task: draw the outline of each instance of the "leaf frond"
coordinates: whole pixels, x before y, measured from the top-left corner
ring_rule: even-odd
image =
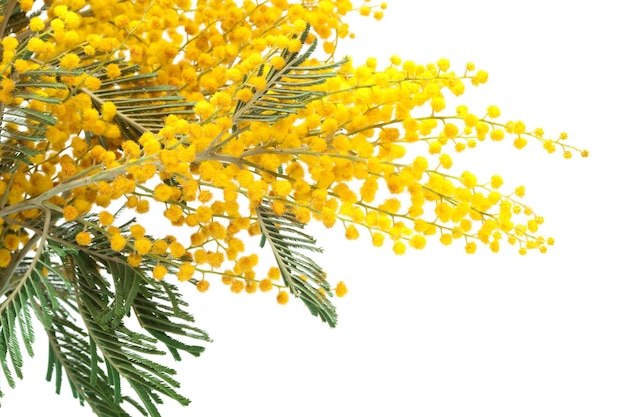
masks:
[[[123,404],[131,405],[145,415],[159,416],[157,405],[161,403],[160,394],[184,404],[190,401],[178,392],[179,384],[174,377],[175,371],[148,357],[165,355],[162,342],[176,360],[180,360],[180,349],[196,356],[204,350],[203,346],[189,345],[177,339],[188,338],[210,341],[206,333],[192,326],[193,318],[185,309],[186,305],[173,285],[149,278],[152,261],[148,260],[141,268],[130,268],[125,256],[112,250],[105,234],[97,229],[91,230],[94,237],[90,245],[79,250],[73,250],[67,246],[83,228],[81,224],[70,222],[57,226],[51,233],[49,252],[59,259],[60,264],[52,267],[50,275],[56,275],[50,283],[61,291],[68,291],[80,316],[82,325],[66,326],[71,316],[65,305],[62,309],[63,313],[54,312],[54,319],[61,324],[48,331],[52,353],[49,365],[49,380],[55,372],[65,374],[76,398],[89,404],[98,415],[127,415],[120,411]],[[128,381],[139,401],[124,395],[120,383],[122,378]],[[125,323],[126,317],[135,315],[142,331],[131,330]],[[120,227],[121,233],[128,234],[131,221]],[[119,414],[103,413],[105,409],[116,410]],[[60,389],[60,378],[57,374],[57,390]],[[47,263],[55,263],[51,258]]]
[[[305,88],[324,83],[327,79],[336,75],[334,71],[346,62],[345,60],[327,64],[302,66],[302,64],[309,58],[316,48],[316,40],[303,52],[291,52],[286,48],[280,53],[285,62],[285,66],[279,69],[272,66],[267,71],[265,75],[266,86],[261,91],[251,87],[254,94],[253,98],[246,102],[238,99],[233,117],[233,125],[246,121],[255,121],[274,122],[295,113],[299,109],[304,108],[308,102],[324,96],[323,92]],[[300,41],[304,43],[310,29],[309,24],[299,37]],[[263,67],[258,73],[263,74]]]
[[[279,216],[266,204],[262,204],[257,207],[257,214],[261,230],[273,253],[285,284],[293,295],[302,300],[314,316],[319,316],[322,321],[328,323],[330,327],[335,327],[337,323],[337,315],[335,306],[329,300],[327,294],[332,295],[329,284],[326,280],[326,275],[320,266],[301,252],[306,251],[319,252],[323,250],[316,246],[316,241],[310,236],[303,232],[304,225],[296,220],[295,215],[288,210],[285,214]]]

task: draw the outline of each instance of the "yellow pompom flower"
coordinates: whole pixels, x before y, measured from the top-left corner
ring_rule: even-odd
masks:
[[[264,292],[268,292],[269,291],[273,288],[273,283],[272,285],[271,279],[267,278],[260,281],[259,286],[260,291]]]
[[[272,189],[275,194],[281,197],[285,197],[288,196],[291,191],[292,187],[291,183],[289,181],[281,180],[276,180],[272,185]]]
[[[86,246],[90,244],[92,240],[92,238],[91,234],[85,231],[82,231],[77,234],[75,239],[78,244],[82,246]]]
[[[463,185],[468,188],[472,188],[476,186],[477,182],[477,180],[475,176],[471,173],[467,171],[464,171],[461,176],[460,180]]]
[[[341,282],[338,282],[335,290],[335,294],[339,297],[341,297],[345,296],[348,292],[348,290],[344,282],[343,281],[339,281]]]
[[[450,68],[450,64],[449,60],[445,58],[442,58],[438,60],[436,64],[439,69],[444,72],[448,70]]]
[[[177,274],[177,277],[179,281],[187,281],[192,278],[192,277],[195,272],[195,267],[192,263],[188,262],[186,262],[181,265]]]
[[[142,262],[142,256],[136,253],[131,253],[133,254],[128,255],[127,260],[130,267],[136,268],[140,266]]]
[[[372,244],[376,247],[380,247],[383,245],[384,241],[384,235],[380,233],[376,232],[372,234]]]
[[[426,245],[427,242],[425,237],[421,235],[415,235],[413,236],[412,236],[409,242],[409,243],[413,248],[418,249],[423,249]]]
[[[147,213],[149,210],[149,201],[147,200],[140,200],[137,205],[136,209],[137,213]]]
[[[245,285],[243,281],[238,279],[234,279],[230,285],[230,289],[233,293],[237,293],[237,294],[244,290]]]
[[[129,26],[130,20],[128,16],[124,15],[119,15],[115,17],[114,22],[117,27],[122,28],[126,28]]]
[[[134,224],[130,226],[130,230],[131,234],[134,238],[138,238],[143,237],[146,231],[144,227],[138,224]]]
[[[299,39],[291,39],[288,44],[288,48],[289,52],[294,53],[298,52],[302,47],[302,44]]]
[[[41,31],[45,29],[45,25],[43,21],[40,17],[32,17],[30,20],[29,26],[32,32],[37,32]]]
[[[504,137],[504,131],[500,129],[493,129],[490,133],[490,138],[495,141],[501,141]]]
[[[160,184],[155,187],[153,194],[155,200],[163,202],[169,200],[172,195],[173,191],[171,187],[165,184]]]
[[[493,175],[491,179],[491,187],[495,189],[498,189],[503,183],[503,179],[498,175]]]
[[[110,213],[106,211],[103,211],[99,213],[99,221],[102,226],[108,226],[112,224],[114,220],[114,216]]]
[[[526,146],[527,140],[520,136],[516,138],[515,139],[513,142],[513,146],[514,146],[518,149],[522,149]]]
[[[168,244],[165,240],[161,239],[156,239],[152,244],[152,253],[159,256],[163,255],[167,252]]]
[[[109,239],[110,241],[111,249],[117,252],[119,252],[123,250],[126,244],[126,238],[120,234],[119,233],[112,235]]]
[[[345,237],[349,240],[353,240],[358,239],[359,235],[359,233],[355,226],[351,224],[347,227],[346,226]]]
[[[393,250],[396,255],[403,255],[406,251],[406,245],[402,242],[400,241],[396,241],[393,246]]]
[[[271,65],[277,70],[281,70],[286,64],[286,63],[283,57],[276,55],[277,56],[273,56],[270,60]]]
[[[13,251],[17,250],[19,246],[20,240],[19,236],[16,235],[12,233],[6,234],[3,240],[3,244],[6,249]]]
[[[289,296],[287,292],[280,290],[276,298],[278,303],[278,304],[285,305],[289,300]]]
[[[196,287],[199,292],[206,292],[209,288],[210,285],[209,282],[203,279],[196,284]]]
[[[270,267],[268,273],[268,278],[271,280],[277,280],[280,278],[281,274],[279,268],[275,267]]]
[[[471,254],[475,253],[476,249],[476,243],[474,242],[468,242],[465,247],[465,251],[467,254]]]
[[[444,98],[442,97],[436,97],[431,101],[431,106],[432,110],[436,113],[441,111],[446,108],[446,103]]]
[[[72,69],[76,67],[80,64],[80,59],[77,54],[69,53],[65,55],[64,55],[59,64],[61,68],[66,69]]]
[[[237,92],[236,97],[237,98],[243,102],[247,102],[251,100],[254,96],[254,94],[252,90],[248,88],[243,88]]]
[[[76,219],[78,217],[79,213],[75,206],[66,206],[63,211],[63,216],[66,221],[72,221]]]
[[[106,69],[107,77],[113,79],[120,76],[121,75],[121,71],[120,66],[114,63],[113,63],[106,65]]]
[[[143,237],[138,239],[134,242],[134,246],[136,251],[139,255],[144,255],[148,253],[152,247],[152,242],[147,238],[143,238]]]
[[[4,248],[3,248],[1,249],[0,250],[0,268],[4,268],[8,266],[12,258],[11,253],[11,252]]]
[[[166,209],[163,213],[165,217],[174,225],[178,226],[183,224],[185,219],[182,209],[178,206],[173,205]]]
[[[488,74],[487,72],[483,70],[479,70],[472,79],[471,81],[473,85],[477,85],[486,83],[488,79]]]
[[[251,294],[256,292],[258,288],[258,282],[253,280],[247,281],[245,288],[246,293]]]
[[[513,124],[513,128],[512,129],[514,134],[521,134],[525,133],[526,129],[525,124],[521,121],[517,121]]]
[[[501,113],[499,108],[496,106],[489,106],[487,109],[487,116],[490,118],[495,118],[499,117]]]
[[[34,3],[34,0],[20,0],[19,3],[20,3],[20,7],[22,11],[27,12],[31,10]]]
[[[186,254],[186,250],[184,246],[180,243],[175,241],[175,242],[170,243],[169,248],[171,254],[174,258],[178,259],[182,257]]]
[[[450,169],[453,163],[451,157],[447,154],[442,154],[439,159],[440,162],[442,167],[445,169]]]
[[[46,48],[46,43],[42,40],[39,38],[34,37],[36,38],[32,38],[28,41],[27,48],[28,50],[35,53],[44,51]]]
[[[444,127],[444,133],[446,137],[450,139],[454,138],[458,136],[459,130],[457,126],[453,124],[449,123],[447,123]]]
[[[116,115],[117,113],[117,109],[114,103],[109,101],[103,103],[101,111],[102,116],[103,120],[108,121],[112,121]]]
[[[158,264],[160,265],[155,266],[152,272],[154,278],[158,280],[161,280],[167,273],[167,268],[162,265]]]

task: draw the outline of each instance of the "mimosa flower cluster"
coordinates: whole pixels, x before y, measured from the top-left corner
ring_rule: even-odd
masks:
[[[335,0],[306,1],[154,0],[120,1],[52,0],[45,14],[33,13],[25,26],[3,36],[0,72],[0,105],[4,110],[0,153],[0,271],[8,271],[18,258],[37,251],[37,239],[45,237],[52,223],[74,222],[83,229],[64,244],[88,250],[95,236],[106,235],[112,250],[125,255],[130,266],[140,268],[149,258],[155,280],[173,276],[206,292],[215,276],[236,292],[274,291],[279,304],[288,301],[288,289],[277,266],[260,272],[255,248],[262,233],[257,208],[267,203],[278,217],[291,212],[300,224],[319,221],[329,228],[340,228],[347,239],[365,238],[400,255],[436,239],[444,245],[461,245],[469,255],[483,246],[496,253],[507,244],[523,255],[532,250],[543,252],[554,242],[538,233],[544,219],[523,202],[524,186],[510,188],[499,175],[481,179],[469,171],[455,172],[454,154],[479,148],[482,141],[507,141],[520,150],[535,141],[549,152],[561,153],[565,158],[588,153],[569,145],[566,134],[552,136],[517,120],[503,119],[497,106],[476,110],[457,102],[466,90],[487,82],[488,74],[471,63],[454,66],[447,59],[421,64],[395,56],[384,62],[371,58],[362,64],[333,57],[337,42],[352,35],[346,19],[350,13],[380,20],[388,5]],[[129,233],[122,232],[117,215],[120,207],[137,215]],[[177,231],[161,235],[150,225],[158,215]],[[47,116],[34,124],[22,123],[30,110]],[[348,291],[341,281],[332,288],[339,297]],[[33,1],[22,0],[18,7],[30,13]],[[283,85],[298,86],[305,101]],[[170,86],[170,93],[154,90],[157,85]],[[45,140],[29,140],[30,136],[43,132]],[[304,59],[294,67],[296,56]]]

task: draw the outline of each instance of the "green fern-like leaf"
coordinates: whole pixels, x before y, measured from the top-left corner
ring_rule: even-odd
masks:
[[[233,124],[248,121],[262,121],[272,123],[291,114],[295,114],[298,109],[305,107],[307,103],[324,95],[324,93],[308,88],[323,83],[328,79],[336,75],[335,70],[345,63],[345,59],[333,63],[308,66],[301,65],[311,56],[315,49],[317,43],[316,39],[303,53],[291,52],[287,49],[282,50],[281,56],[285,62],[285,66],[280,69],[272,67],[265,74],[266,86],[263,90],[252,89],[254,93],[253,98],[247,102],[238,100],[233,117]],[[309,25],[299,38],[303,45],[309,33]],[[263,75],[263,68],[259,68],[259,75]]]
[[[101,80],[101,87],[93,92],[85,88],[79,90],[89,95],[95,108],[99,110],[105,102],[112,102],[116,107],[116,114],[114,120],[118,125],[124,139],[129,140],[137,140],[143,133],[150,132],[156,134],[162,129],[165,123],[165,118],[169,115],[176,115],[184,118],[194,114],[193,107],[196,103],[188,101],[178,93],[178,88],[173,86],[158,84],[157,79],[157,73],[141,73],[139,66],[127,64],[120,59],[98,63],[98,69],[111,63],[119,65],[121,75],[110,79],[105,71],[85,66],[82,70],[91,74]]]
[[[131,416],[120,406],[124,401],[123,397],[116,398],[116,391],[119,385],[111,384],[107,374],[102,370],[101,366],[103,359],[98,353],[90,348],[89,338],[85,329],[80,327],[76,321],[72,320],[68,310],[61,309],[55,313],[52,326],[47,331],[49,343],[49,353],[47,381],[55,380],[56,392],[60,393],[63,375],[65,375],[75,398],[79,400],[81,404],[87,403],[97,415],[104,416],[109,415],[122,416]],[[136,409],[138,404],[125,400]],[[137,408],[145,415],[143,407]]]
[[[48,309],[41,308],[41,299],[51,297],[45,291],[46,285],[38,274],[28,273],[32,263],[38,263],[37,259],[18,255],[15,263],[1,270],[2,278],[0,282],[3,296],[0,297],[0,365],[10,388],[15,387],[15,377],[22,379],[23,356],[22,345],[30,358],[34,356],[33,345],[35,338],[35,333],[33,325],[33,315],[43,322],[48,323],[47,319]],[[22,255],[27,251],[22,251]]]
[[[195,103],[187,101],[178,91],[177,87],[159,84],[156,72],[142,73],[138,65],[133,65],[119,58],[112,58],[103,53],[87,56],[82,45],[78,45],[74,48],[63,53],[75,53],[80,59],[81,65],[70,70],[61,69],[60,64],[63,55],[52,58],[39,68],[16,75],[16,90],[13,96],[24,98],[25,102],[36,100],[52,104],[60,102],[59,98],[42,96],[35,93],[43,88],[67,90],[67,97],[81,93],[87,94],[91,99],[95,109],[100,110],[105,102],[113,102],[117,110],[113,121],[117,123],[123,140],[136,140],[145,132],[157,133],[163,128],[165,119],[169,115],[176,115],[186,117],[193,114],[193,107]],[[45,127],[54,124],[54,118],[41,112],[32,111],[30,118],[36,121],[40,117],[39,125],[32,123],[26,126],[31,132],[25,138],[45,138]],[[60,81],[65,75],[74,77],[86,74],[100,79],[100,87],[93,91],[82,85],[70,88]],[[120,72],[118,76],[110,77],[105,68],[111,64],[118,65]],[[103,145],[107,145],[106,139],[91,132],[85,132],[88,141],[96,139]],[[22,48],[20,58],[27,60],[31,59],[27,50]],[[12,116],[8,112],[6,117],[19,121],[25,119],[24,115]],[[11,132],[12,137],[21,138],[20,132]],[[19,107],[20,112],[26,111]]]
[[[98,415],[126,415],[120,411],[123,404],[130,405],[146,415],[160,416],[157,406],[162,402],[160,395],[164,395],[186,405],[190,401],[178,392],[179,384],[174,378],[175,371],[147,357],[166,355],[159,345],[163,342],[176,360],[180,360],[179,350],[198,356],[205,348],[184,343],[178,338],[188,338],[210,341],[206,333],[192,326],[193,317],[183,309],[186,305],[174,286],[149,278],[148,273],[156,262],[148,259],[141,268],[131,268],[124,256],[111,250],[107,237],[100,231],[94,229],[92,243],[81,250],[68,250],[69,244],[83,227],[75,223],[65,223],[55,228],[50,235],[50,251],[63,261],[52,270],[58,275],[53,286],[64,292],[69,282],[72,305],[80,316],[81,327],[65,327],[67,316],[54,316],[62,325],[54,326],[54,333],[48,331],[51,345],[49,380],[56,371],[57,390],[60,385],[59,372],[65,373],[75,396],[82,402],[87,402]],[[142,331],[128,329],[124,320],[128,315],[136,315]],[[128,381],[139,401],[122,393],[121,379]],[[121,233],[128,233],[130,222],[120,227]],[[121,414],[109,414],[112,409]],[[69,344],[58,341],[74,340]]]
[[[314,316],[319,316],[322,321],[328,323],[330,327],[335,327],[337,323],[337,314],[334,306],[327,297],[330,292],[330,286],[326,279],[326,275],[319,265],[301,252],[305,251],[322,252],[321,248],[315,246],[316,241],[310,236],[303,232],[304,225],[296,220],[295,215],[289,211],[282,215],[276,215],[268,205],[263,204],[257,207],[257,214],[261,230],[274,255],[285,284],[293,295],[302,300]]]
[[[22,164],[27,165],[31,164],[29,157],[35,155],[39,152],[28,146],[23,142],[28,142],[33,143],[45,140],[46,129],[56,122],[55,118],[48,114],[34,109],[27,108],[22,105],[16,104],[0,106],[0,124],[3,126],[0,130],[0,173],[11,173],[16,171]]]

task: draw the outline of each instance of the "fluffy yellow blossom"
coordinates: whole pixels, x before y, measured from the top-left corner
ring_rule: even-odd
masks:
[[[490,118],[495,118],[499,117],[501,113],[499,108],[496,106],[489,106],[487,109],[487,116]]]
[[[521,149],[525,147],[527,143],[527,141],[525,138],[521,137],[517,137],[514,141],[514,146],[519,149]]]
[[[122,251],[125,247],[126,243],[126,238],[120,234],[118,233],[113,235],[112,235],[109,240],[110,240],[110,245],[112,250],[118,252]]]
[[[477,246],[475,242],[468,242],[465,247],[465,252],[468,254],[472,254],[476,252]]]
[[[145,238],[139,238],[134,242],[134,246],[136,251],[139,255],[144,255],[148,253],[152,247],[152,243],[149,239]]]
[[[165,184],[160,184],[155,187],[154,192],[154,198],[158,201],[165,201],[169,200],[173,193],[173,191],[171,187]]]
[[[467,171],[464,171],[461,176],[461,182],[464,186],[468,188],[472,188],[476,186],[477,182],[477,180],[475,176],[471,173]]]
[[[60,64],[61,68],[67,69],[71,69],[74,68],[79,65],[80,61],[80,59],[77,55],[72,53],[68,53],[61,59]]]
[[[12,233],[11,233],[4,235],[3,243],[4,247],[9,250],[14,251],[18,249],[20,242],[20,240],[18,236]]]
[[[235,280],[237,279],[231,281],[230,288],[231,292],[238,294],[242,292],[244,290],[245,286],[244,282],[241,280]]]
[[[158,265],[153,268],[152,275],[155,279],[160,280],[167,274],[167,268],[162,265]]]
[[[338,297],[342,297],[346,295],[348,292],[348,290],[344,282],[343,281],[339,281],[341,282],[338,282],[336,287],[335,292]]]
[[[195,271],[195,267],[192,263],[188,262],[184,262],[179,268],[179,270],[177,274],[176,274],[179,281],[186,281],[190,279],[193,275]]]
[[[179,259],[183,257],[186,253],[186,249],[185,248],[180,242],[175,241],[169,244],[169,248],[171,255],[175,258]]]
[[[117,110],[115,104],[112,102],[108,101],[104,103],[103,103],[101,112],[102,116],[105,121],[111,121],[115,117]]]
[[[141,265],[142,261],[142,256],[136,253],[132,253],[127,256],[127,260],[128,264],[129,265],[134,268],[138,268]]]
[[[92,240],[92,235],[88,232],[82,231],[84,232],[79,232],[76,236],[76,241],[78,244],[82,246],[86,246],[90,244]]]
[[[39,17],[32,17],[30,21],[29,26],[31,30],[35,32],[39,32],[43,30],[45,28],[45,24],[41,18]]]
[[[396,255],[403,255],[406,251],[406,245],[401,241],[396,241],[393,246],[393,250]]]
[[[202,278],[196,285],[197,290],[200,292],[206,292],[209,288],[209,282],[203,279]]]
[[[115,25],[121,28],[126,28],[129,26],[130,20],[128,16],[124,15],[119,15],[115,17],[114,21]]]
[[[472,79],[472,84],[475,85],[486,83],[488,78],[488,74],[487,72],[483,70],[479,70],[474,76]]]
[[[286,305],[289,300],[289,296],[287,292],[280,290],[276,298],[278,303],[282,305]]]
[[[63,210],[63,216],[66,221],[72,221],[74,220],[78,217],[79,213],[76,207],[72,206],[66,206]]]
[[[354,240],[358,238],[359,237],[359,233],[355,226],[354,225],[350,225],[346,228],[345,237],[349,240]]]
[[[6,268],[9,264],[12,258],[11,252],[8,250],[4,248],[0,248],[0,268]]]
[[[259,285],[259,289],[263,292],[267,292],[271,290],[273,287],[273,285],[271,279],[267,278],[260,281]]]
[[[108,226],[112,224],[114,220],[114,216],[106,211],[101,211],[99,214],[99,221],[102,226]]]

